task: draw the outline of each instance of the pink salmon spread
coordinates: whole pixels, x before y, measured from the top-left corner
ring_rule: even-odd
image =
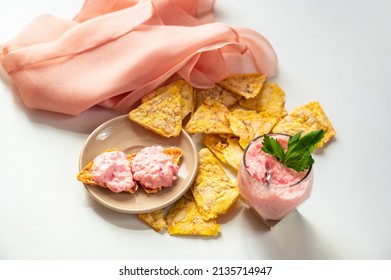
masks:
[[[175,163],[171,157],[164,153],[164,148],[160,146],[149,146],[151,147],[146,147],[139,151],[133,159],[131,163],[134,179],[139,182],[144,187],[148,189],[160,189],[164,187],[172,186],[177,177],[179,166]]]
[[[126,154],[120,151],[109,151],[111,152],[106,152],[98,156],[93,160],[93,164],[91,168],[92,175],[92,179],[96,182],[100,183],[104,185],[112,191],[116,193],[127,191],[133,188],[136,183],[135,182],[132,175],[130,163],[127,158]]]

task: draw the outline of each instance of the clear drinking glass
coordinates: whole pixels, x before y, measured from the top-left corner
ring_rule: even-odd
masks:
[[[286,168],[271,155],[264,153],[261,149],[264,135],[262,135],[251,141],[245,150],[242,162],[239,168],[238,175],[238,184],[241,195],[247,204],[271,227],[291,213],[301,204],[310,197],[313,184],[313,168],[311,167],[302,172],[298,172],[292,169],[284,170]],[[285,134],[275,133],[273,134],[268,134],[268,136],[278,139],[286,144],[290,136]]]

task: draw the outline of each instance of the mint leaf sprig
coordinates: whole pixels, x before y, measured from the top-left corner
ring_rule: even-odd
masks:
[[[301,138],[302,131],[289,138],[287,151],[285,152],[280,143],[276,139],[264,134],[262,151],[270,154],[274,156],[281,162],[286,166],[295,170],[299,172],[303,171],[311,166],[315,162],[311,155],[315,148],[317,144],[321,141],[325,134],[325,130],[318,130],[309,133],[302,137]]]

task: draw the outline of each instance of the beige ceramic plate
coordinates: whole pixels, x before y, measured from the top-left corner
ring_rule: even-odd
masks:
[[[180,163],[180,167],[178,177],[173,186],[164,189],[155,194],[147,194],[141,187],[134,194],[124,193],[114,193],[107,189],[101,187],[85,185],[85,187],[95,200],[107,207],[113,210],[126,213],[136,214],[148,212],[163,208],[173,203],[177,200],[188,190],[195,178],[198,166],[198,153],[194,144],[190,136],[183,129],[179,137],[173,138],[165,138],[147,130],[137,124],[130,121],[127,114],[108,121],[97,128],[88,138],[80,154],[79,165],[80,170],[97,156],[110,148],[117,148],[128,154],[137,152],[144,147],[154,145],[159,145],[163,147],[177,146],[183,150],[183,156]]]

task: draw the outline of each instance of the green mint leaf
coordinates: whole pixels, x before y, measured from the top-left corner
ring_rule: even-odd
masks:
[[[286,152],[284,164],[289,167],[299,172],[303,171],[311,166],[314,162],[314,161],[311,155],[315,148],[317,144],[321,141],[324,136],[325,132],[324,130],[318,130],[309,133],[302,137],[301,137],[301,131],[289,139],[288,145],[288,149]]]
[[[323,130],[318,130],[316,131],[310,132],[304,136],[300,139],[300,144],[302,149],[308,149],[309,153],[311,154],[314,150],[317,144],[321,141],[325,134],[325,131]]]
[[[284,160],[284,165],[295,170],[299,172],[303,171],[309,167],[314,163],[314,161],[310,153],[304,153],[301,151],[294,151],[289,154],[289,158],[287,155],[285,162]]]
[[[275,139],[270,137],[267,135],[265,135],[263,139],[263,145],[262,150],[266,153],[268,153],[274,156],[279,160],[283,162],[285,159],[285,153],[279,142]]]
[[[324,136],[325,132],[324,130],[318,130],[309,133],[302,137],[301,138],[302,131],[289,138],[287,151],[285,152],[278,141],[266,135],[264,137],[263,145],[262,150],[267,153],[271,154],[279,160],[286,166],[295,170],[299,172],[303,171],[311,166],[315,162],[311,155],[315,148],[317,144],[321,141]]]
[[[291,150],[295,149],[297,144],[299,143],[300,138],[302,134],[302,132],[298,132],[300,133],[296,133],[294,136],[290,137],[290,138],[288,142],[288,151]]]

